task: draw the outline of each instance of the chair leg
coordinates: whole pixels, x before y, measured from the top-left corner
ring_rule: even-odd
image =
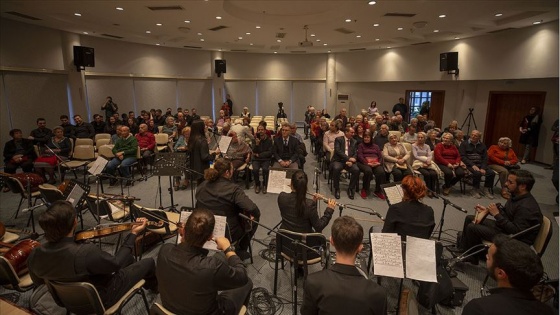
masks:
[[[144,291],[141,287],[139,290],[139,291],[141,295],[147,310],[148,314],[150,314],[150,308]]]
[[[276,295],[277,291],[277,287],[278,269],[278,259],[279,261],[278,253],[276,253],[275,264],[274,282],[273,290],[273,294]]]
[[[24,197],[22,196],[19,202],[18,207],[16,211],[15,218],[17,218],[18,214],[24,199]]]

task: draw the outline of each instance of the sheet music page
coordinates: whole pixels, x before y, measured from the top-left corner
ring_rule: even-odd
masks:
[[[290,187],[291,179],[286,179],[286,171],[276,170],[270,170],[268,179],[267,188],[267,193],[273,193],[278,194],[281,192],[291,193],[291,189]]]
[[[373,257],[373,266],[374,274],[377,275],[399,278],[404,278],[404,271],[402,253],[401,237],[395,233],[371,233],[372,248],[371,249]]]
[[[78,205],[77,204],[85,192],[80,186],[76,184],[74,186],[66,199],[66,201],[70,202],[74,208]]]
[[[221,153],[225,155],[228,149],[232,139],[232,137],[226,136],[221,136],[221,138],[219,140],[218,146],[220,150]]]
[[[400,185],[394,185],[396,186],[389,187],[385,187],[384,190],[388,200],[391,205],[401,202],[403,194],[402,189]]]
[[[94,163],[91,168],[89,168],[88,172],[93,175],[97,175],[101,173],[105,167],[108,162],[109,161],[101,156],[98,156],[98,157]]]
[[[226,216],[220,216],[214,215],[215,221],[215,226],[213,232],[214,237],[224,237],[226,229]],[[185,224],[192,212],[185,211],[181,211],[179,221],[184,224]],[[217,244],[213,241],[207,241],[202,247],[209,250],[213,250],[217,251]],[[178,244],[182,242],[182,237],[178,232]]]
[[[432,282],[437,282],[435,249],[435,240],[424,239],[407,236],[406,255],[406,274],[407,278],[421,281]]]

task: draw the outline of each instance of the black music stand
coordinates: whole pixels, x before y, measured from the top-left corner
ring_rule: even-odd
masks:
[[[86,196],[90,193],[90,186],[83,183],[73,178],[66,187],[63,193],[64,200],[69,201],[72,205],[76,211],[77,215],[80,219],[81,227],[82,231],[84,229],[83,224],[82,210],[81,208],[85,201]],[[98,218],[94,217],[99,224]],[[94,211],[91,208],[90,211]]]
[[[187,156],[185,152],[171,152],[167,153],[157,153],[155,157],[156,161],[153,166],[153,174],[158,177],[158,188],[160,204],[159,209],[164,209],[168,208],[172,211],[176,211],[176,205],[174,201],[172,177],[182,175],[182,170],[186,168]],[[169,176],[169,190],[171,203],[172,204],[168,207],[163,208],[162,201],[161,176]]]
[[[394,183],[389,183],[381,185],[381,187],[385,196],[386,196],[386,200],[389,206],[398,203],[402,201],[403,194],[401,186],[401,182],[392,182]]]

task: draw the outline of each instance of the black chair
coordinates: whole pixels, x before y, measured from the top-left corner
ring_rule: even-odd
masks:
[[[54,202],[60,200],[65,200],[63,193],[58,188],[51,185],[45,184],[47,185],[43,184],[39,186],[39,191],[41,195],[43,200],[45,201],[47,205],[51,205]]]
[[[24,292],[29,290],[35,287],[35,286],[28,272],[22,275],[18,275],[13,267],[8,260],[4,257],[0,255],[0,285],[8,289],[15,290],[20,292]]]

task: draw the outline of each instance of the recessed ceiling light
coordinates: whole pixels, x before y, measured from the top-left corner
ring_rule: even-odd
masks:
[[[377,38],[376,37],[375,41],[379,41],[381,39]]]
[[[439,14],[439,18],[444,18],[447,16],[445,14],[441,14],[440,16]]]
[[[251,35],[251,33],[249,32],[244,33],[247,35]]]
[[[257,24],[256,29],[260,29],[262,27],[258,25]]]
[[[378,23],[373,24],[374,27],[377,27],[381,24]]]
[[[83,32],[83,34],[87,34],[86,35],[90,33],[86,32]]]
[[[361,35],[356,35],[357,38],[361,38]]]
[[[278,44],[279,43],[282,42],[281,39],[277,39]]]
[[[238,39],[241,40],[244,38],[240,36],[239,35]]]
[[[329,54],[331,51],[332,50],[328,50]]]
[[[327,43],[324,43],[323,46],[327,46]]]
[[[188,20],[183,21],[186,23],[192,23],[190,22],[192,21]]]
[[[274,53],[275,54],[277,54],[276,50]]]
[[[387,48],[390,49],[392,47],[388,46]]]
[[[79,13],[74,13],[75,16],[81,17],[82,15]]]
[[[403,29],[404,28],[400,27],[396,29],[399,31],[402,31]]]
[[[202,33],[198,32],[200,33],[197,33],[198,36],[202,36]]]
[[[453,38],[456,40],[461,39],[458,37]]]
[[[497,13],[496,12],[495,17],[500,17],[504,14],[500,13]]]
[[[219,20],[223,18],[220,16],[216,16],[216,20],[217,19]]]
[[[537,25],[542,23],[542,21],[536,21],[532,23],[534,24],[532,25]]]
[[[122,11],[125,10],[121,7],[116,7],[116,10]]]
[[[250,46],[253,46],[253,43],[250,43]]]
[[[376,1],[368,1],[368,5],[375,5],[376,3]]]
[[[345,22],[351,22],[353,20],[349,19],[346,19]]]
[[[438,30],[437,29],[432,32],[437,33],[440,31]]]
[[[158,23],[155,25],[159,26],[162,26],[162,23]]]
[[[202,42],[206,41],[202,38],[199,40]]]
[[[146,33],[149,34],[152,32],[149,30],[147,30]]]
[[[315,37],[317,35],[313,34],[310,34],[310,37]]]
[[[158,46],[160,46],[160,44],[158,43],[155,44]]]
[[[321,40],[320,39],[316,39],[316,42],[320,42]]]

